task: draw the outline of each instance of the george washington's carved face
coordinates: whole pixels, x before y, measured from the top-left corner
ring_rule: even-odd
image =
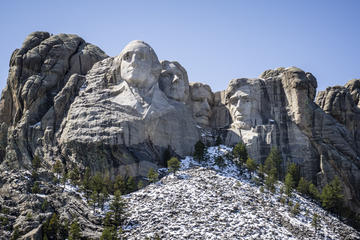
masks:
[[[129,85],[140,88],[148,89],[154,85],[158,80],[159,74],[160,76],[161,66],[159,62],[155,53],[149,45],[141,41],[132,41],[124,48],[120,55],[120,74],[122,79],[126,81]]]

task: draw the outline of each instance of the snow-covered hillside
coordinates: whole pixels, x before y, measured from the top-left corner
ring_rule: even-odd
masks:
[[[267,191],[262,192],[259,186],[249,179],[249,175],[245,173],[240,175],[235,164],[225,158],[225,166],[221,168],[215,164],[215,158],[219,155],[224,156],[232,149],[224,146],[208,148],[207,161],[201,165],[188,156],[182,160],[182,169],[174,175],[172,174],[162,178],[159,182],[126,196],[129,206],[130,219],[124,230],[124,236],[130,239],[143,239],[147,237],[151,238],[158,236],[162,239],[360,239],[360,234],[352,228],[344,224],[312,202],[294,193],[291,202],[300,204],[300,213],[296,216],[291,213],[289,205],[280,202],[279,188],[282,183],[277,183],[277,193],[273,194]],[[317,233],[311,224],[314,213],[320,215],[319,228]]]

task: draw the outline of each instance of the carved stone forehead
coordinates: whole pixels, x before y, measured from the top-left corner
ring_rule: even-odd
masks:
[[[135,41],[132,41],[125,46],[120,55],[121,55],[129,51],[137,51],[135,50],[145,51],[151,54],[152,52],[152,48],[146,43],[142,41],[138,40],[133,40]]]

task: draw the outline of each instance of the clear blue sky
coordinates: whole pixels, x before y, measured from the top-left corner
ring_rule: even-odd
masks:
[[[282,66],[296,66],[314,74],[318,81],[318,90],[322,90],[331,85],[342,85],[351,79],[360,77],[360,1],[341,0],[335,1],[327,0],[279,1],[275,0],[221,1],[198,1],[194,0],[168,1],[147,0],[141,1],[74,1],[25,1],[13,0],[0,2],[0,10],[1,41],[0,48],[0,90],[5,86],[8,73],[8,63],[13,50],[20,47],[28,33],[39,30],[54,33],[73,33],[98,46],[111,56],[118,55],[123,47],[130,41],[137,39],[146,41],[154,48],[160,60],[176,60],[186,68],[191,82],[198,81],[209,84],[214,91],[225,89],[231,78],[248,77],[257,77],[265,70]]]

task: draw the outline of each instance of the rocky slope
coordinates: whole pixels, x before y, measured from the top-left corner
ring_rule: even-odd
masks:
[[[290,201],[300,204],[300,213],[295,215],[291,211],[291,207],[280,202],[281,194],[273,194],[267,191],[261,192],[259,186],[249,179],[249,175],[240,175],[229,161],[226,167],[220,169],[214,163],[214,158],[207,163],[205,168],[200,166],[191,158],[187,158],[183,163],[183,171],[178,172],[175,177],[172,173],[158,182],[125,197],[131,206],[129,224],[125,229],[124,236],[128,239],[135,239],[158,236],[162,239],[360,239],[360,234],[355,230],[347,226],[312,202],[294,193]],[[317,233],[311,223],[315,213],[322,217]],[[196,167],[188,168],[189,164]]]
[[[175,174],[169,174],[157,182],[135,192],[124,196],[128,206],[127,211],[128,217],[124,224],[122,238],[127,239],[140,239],[160,237],[160,239],[315,239],[360,239],[360,233],[354,229],[346,225],[337,218],[325,211],[314,202],[295,193],[286,202],[280,202],[287,197],[279,193],[283,183],[277,183],[275,194],[263,189],[250,176],[246,170],[239,171],[238,167],[227,156],[232,149],[223,145],[219,147],[210,147],[207,151],[207,161],[200,164],[191,157],[187,157],[181,161],[181,169]],[[2,185],[0,199],[2,219],[8,218],[7,224],[2,224],[0,231],[1,239],[9,239],[11,234],[11,226],[18,229],[24,239],[41,239],[42,233],[42,226],[46,219],[50,218],[55,210],[59,216],[61,222],[70,221],[76,218],[80,226],[82,236],[86,239],[99,239],[102,231],[102,220],[109,208],[102,210],[97,207],[95,213],[86,200],[82,191],[69,183],[64,184],[55,184],[45,179],[53,177],[45,172],[40,171],[41,185],[41,192],[37,194],[32,194],[28,192],[31,176],[27,171],[14,172],[3,172],[0,176]],[[315,214],[319,215],[319,222],[316,232],[312,222]],[[215,159],[221,155],[225,160],[222,166],[217,165]],[[300,203],[299,212],[295,214],[292,210],[295,203]],[[168,169],[159,169],[163,175]]]

